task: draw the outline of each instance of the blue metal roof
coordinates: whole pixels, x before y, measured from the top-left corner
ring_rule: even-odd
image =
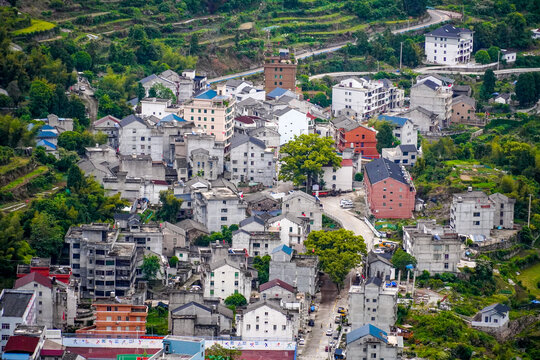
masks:
[[[386,121],[396,124],[397,126],[402,127],[409,119],[401,117],[392,116],[384,115],[379,115],[378,118],[379,120]]]
[[[55,138],[59,135],[51,131],[40,131],[37,135],[36,137],[39,138]]]
[[[176,121],[181,122],[185,122],[186,120],[182,118],[175,114],[169,114],[160,120],[160,122],[171,122]]]
[[[288,90],[277,87],[269,93],[266,95],[271,98],[275,98],[281,96],[287,92]]]
[[[197,99],[203,99],[210,100],[216,97],[217,96],[217,92],[214,90],[210,89],[194,97]]]
[[[387,337],[387,333],[384,331],[370,324],[367,324],[363,326],[352,331],[346,335],[346,339],[347,345],[359,339],[369,335],[374,337],[386,343],[388,342]]]
[[[46,140],[40,140],[36,145],[38,146],[49,147],[56,151],[57,147],[57,146],[50,142]]]
[[[282,251],[286,253],[287,255],[291,255],[293,251],[293,249],[288,246],[282,244],[272,250],[272,253],[276,253]]]
[[[54,130],[55,128],[47,124],[43,126],[42,126],[41,130]]]

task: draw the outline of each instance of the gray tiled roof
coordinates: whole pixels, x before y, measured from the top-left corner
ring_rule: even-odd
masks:
[[[388,178],[392,178],[404,184],[408,185],[408,183],[404,177],[401,169],[399,165],[387,159],[383,158],[379,158],[365,165],[365,170],[371,184],[374,184]]]

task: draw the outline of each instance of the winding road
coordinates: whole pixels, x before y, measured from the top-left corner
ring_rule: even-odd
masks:
[[[392,31],[394,34],[403,33],[420,29],[436,24],[450,20],[453,17],[457,17],[459,14],[446,11],[436,10],[427,10],[430,17],[428,21],[421,24],[416,25]],[[228,80],[240,77],[244,77],[263,72],[264,68],[262,67],[252,69],[234,74],[226,75],[207,80],[209,84]],[[296,59],[303,59],[321,54],[334,52],[341,49],[351,42],[347,42],[329,47],[302,53],[296,55]]]

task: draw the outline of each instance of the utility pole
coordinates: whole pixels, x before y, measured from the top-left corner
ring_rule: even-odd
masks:
[[[528,226],[530,229],[530,220],[531,210],[531,206],[532,194],[529,194],[529,201],[528,218]]]
[[[399,68],[401,72],[402,64],[402,48],[403,42],[400,42],[400,66]]]
[[[381,71],[379,69],[379,61],[377,61],[377,72]]]
[[[497,70],[499,70],[500,53],[500,51],[498,51],[497,58]]]

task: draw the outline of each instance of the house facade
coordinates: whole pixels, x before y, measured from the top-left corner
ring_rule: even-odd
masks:
[[[393,135],[399,140],[400,144],[405,145],[412,145],[417,146],[418,142],[418,133],[417,126],[410,119],[403,117],[397,116],[379,115],[378,119],[382,121],[386,121],[390,123],[394,126]]]
[[[413,109],[417,107],[420,107],[436,114],[438,122],[436,125],[440,128],[446,128],[451,117],[452,111],[452,83],[446,81],[442,78],[432,76],[432,77],[421,78],[417,79],[417,83],[411,87],[410,104],[410,108]],[[420,126],[418,130],[424,130]]]
[[[38,313],[37,306],[37,293],[33,290],[25,290],[3,289],[0,295],[0,308],[1,312],[0,319],[1,324],[0,335],[0,349],[3,352],[9,337],[13,335],[15,329],[19,324],[26,325],[36,325]]]
[[[385,331],[390,331],[390,327],[395,325],[397,315],[397,298],[398,288],[394,287],[388,286],[385,281],[377,277],[372,277],[358,286],[354,285],[349,289],[349,321],[352,325],[352,329],[369,324],[374,325]]]
[[[473,327],[483,328],[500,329],[507,326],[509,319],[509,312],[510,310],[508,306],[497,303],[486,307],[481,310],[476,315],[473,319],[472,324]]]
[[[322,230],[322,215],[323,211],[322,204],[315,197],[300,191],[295,191],[285,196],[282,201],[282,213],[289,213],[295,217],[308,218],[310,226],[310,231],[315,230]]]
[[[332,91],[332,114],[335,118],[340,115],[345,115],[353,117],[355,119],[365,120],[375,115],[397,107],[401,106],[403,102],[404,94],[403,90],[397,88],[388,80],[372,80],[365,78],[359,78],[353,77],[341,81],[340,83],[333,86]]]
[[[409,174],[406,170],[399,165],[384,158],[380,158],[365,165],[365,173],[364,180],[366,187],[367,198],[370,211],[377,218],[411,218],[415,204],[416,190]]]
[[[452,114],[450,120],[451,123],[458,124],[465,124],[475,126],[484,126],[486,122],[485,118],[478,118],[476,115],[476,102],[472,97],[461,95],[452,99]]]
[[[241,313],[237,315],[237,330],[242,338],[242,340],[288,341],[293,341],[294,337],[294,326],[293,317],[287,313],[288,312],[272,302],[266,301],[260,301],[249,305]]]
[[[388,159],[390,161],[403,166],[414,166],[419,157],[419,152],[415,145],[399,145],[394,148],[382,148],[382,158]]]
[[[337,191],[347,192],[353,190],[352,184],[355,170],[353,164],[353,159],[343,159],[341,162],[341,167],[337,169],[327,166],[323,167],[323,174],[322,178],[325,185],[325,189],[331,189]]]
[[[273,150],[267,148],[264,142],[256,138],[242,134],[232,138],[231,142],[228,169],[231,175],[231,181],[236,184],[241,183],[260,183],[266,186],[272,186],[276,175],[276,167]]]
[[[389,336],[386,332],[371,324],[368,324],[361,327],[357,328],[346,334],[346,345],[347,359],[352,360],[385,359],[383,360],[396,360],[401,359],[403,344],[403,337]]]
[[[148,309],[146,305],[136,305],[111,301],[100,301],[92,304],[94,309],[95,318],[94,325],[76,330],[77,334],[105,336],[108,335],[127,335],[138,336],[146,334],[146,321],[148,313]]]
[[[278,132],[280,135],[280,145],[286,144],[297,136],[310,133],[310,126],[312,126],[312,120],[304,113],[289,107],[278,110],[273,113],[273,120],[278,126]]]
[[[222,302],[231,295],[238,293],[244,296],[249,301],[251,294],[251,281],[252,279],[245,263],[234,262],[226,258],[209,264],[209,271],[204,278],[204,298],[219,298]]]
[[[441,226],[436,224],[435,220],[419,220],[416,226],[403,226],[403,246],[406,252],[414,256],[417,260],[416,270],[420,273],[426,270],[431,274],[442,273],[458,273],[458,268],[457,266],[461,258],[461,250],[462,242],[456,232],[450,228]]]
[[[462,28],[458,28],[450,24],[447,24],[425,35],[425,53],[428,62],[443,65],[454,65],[462,63],[467,63],[471,60],[471,56],[473,49],[473,31]]]

